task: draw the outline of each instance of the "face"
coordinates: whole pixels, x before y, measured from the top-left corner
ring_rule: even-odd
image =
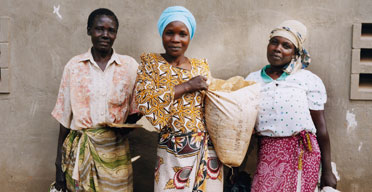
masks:
[[[187,49],[190,41],[190,37],[188,29],[185,24],[179,21],[174,21],[170,23],[169,23],[164,30],[162,37],[163,45],[164,49],[166,50],[166,54],[175,57],[183,56]]]
[[[117,24],[114,19],[113,17],[104,15],[99,15],[95,17],[92,27],[88,30],[88,35],[90,35],[93,46],[93,48],[99,51],[103,52],[107,52],[111,51],[112,46],[116,38],[117,32]]]
[[[280,67],[290,63],[292,59],[295,55],[295,51],[296,49],[293,43],[284,37],[276,36],[272,38],[271,38],[267,47],[267,58],[271,66],[278,67]]]

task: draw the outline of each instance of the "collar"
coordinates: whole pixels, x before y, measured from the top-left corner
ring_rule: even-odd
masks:
[[[91,52],[91,47],[87,52],[83,54],[81,58],[80,57],[79,62],[87,61],[89,60],[92,64],[96,64],[96,62],[95,62]],[[108,65],[109,65],[114,62],[119,65],[122,65],[122,63],[119,58],[118,55],[112,47],[113,51],[113,55],[112,53],[110,60],[108,61]]]
[[[268,75],[267,74],[265,71],[270,65],[267,65],[261,69],[261,76],[263,80],[265,83],[269,83],[273,81],[273,79]],[[289,77],[289,74],[285,72],[283,72],[279,78],[275,80],[280,81],[281,81],[285,80],[288,75]]]

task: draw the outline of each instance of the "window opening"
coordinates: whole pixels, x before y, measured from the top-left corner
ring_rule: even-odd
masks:
[[[362,23],[361,35],[361,39],[362,38],[372,39],[372,23]]]
[[[359,90],[361,91],[368,92],[372,92],[372,74],[360,74],[359,79]]]

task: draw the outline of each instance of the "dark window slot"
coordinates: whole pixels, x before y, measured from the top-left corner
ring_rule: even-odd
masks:
[[[372,38],[372,23],[362,23],[361,36],[364,37]]]
[[[372,65],[372,49],[361,49],[360,52],[360,59],[361,63],[371,63]]]
[[[360,90],[365,91],[372,92],[372,74],[360,74],[359,81],[359,89],[362,89]]]

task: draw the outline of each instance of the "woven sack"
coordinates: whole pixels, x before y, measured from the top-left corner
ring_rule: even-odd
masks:
[[[240,166],[246,154],[257,116],[258,110],[260,87],[260,85],[253,82],[246,81],[241,77],[236,76],[226,81],[225,80],[213,79],[206,94],[205,107],[205,118],[208,131],[218,157],[221,161],[221,162],[230,167],[235,167]]]

